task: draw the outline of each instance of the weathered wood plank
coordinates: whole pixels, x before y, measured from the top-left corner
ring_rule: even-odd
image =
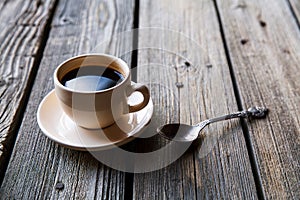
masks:
[[[134,1],[119,1],[101,0],[95,1],[91,0],[85,1],[77,0],[73,1],[63,0],[59,2],[53,21],[52,27],[44,54],[30,98],[23,122],[20,129],[12,156],[1,189],[0,197],[5,198],[26,199],[97,199],[124,199],[124,192],[125,174],[106,167],[99,162],[87,153],[73,151],[59,146],[43,135],[36,122],[36,114],[38,106],[43,97],[54,87],[52,77],[53,71],[59,63],[72,56],[83,53],[90,52],[100,42],[107,40],[98,50],[104,52],[120,56],[130,64],[131,54],[124,55],[124,49],[130,49],[132,42],[131,37],[126,40],[113,40],[115,34],[132,28],[133,22],[133,17]],[[65,184],[63,189],[55,188],[58,182]]]
[[[24,109],[24,103],[28,97],[28,88],[30,91],[31,83],[31,79],[34,79],[36,69],[39,55],[43,45],[43,34],[48,30],[45,30],[51,14],[52,13],[55,0],[48,0],[41,2],[37,0],[35,1],[1,1],[0,4],[0,60],[0,182],[1,182],[13,145],[14,140]]]
[[[300,129],[300,118],[299,114],[300,108],[300,68],[299,64],[300,60],[300,32],[289,8],[287,1],[281,0],[271,2],[266,0],[248,1],[243,2],[218,0],[218,6],[221,14],[222,22],[237,83],[241,98],[242,107],[249,105],[264,105],[270,108],[270,114],[267,121],[258,121],[248,124],[250,140],[253,146],[255,159],[256,159],[262,181],[262,188],[265,197],[269,199],[299,199],[300,195],[300,173],[299,169],[300,147],[299,141]]]
[[[140,5],[140,17],[139,22],[140,28],[147,27],[158,27],[162,29],[141,29],[139,33],[138,82],[148,82],[154,101],[156,113],[147,132],[154,132],[158,126],[166,123],[178,121],[189,124],[194,124],[208,118],[237,110],[230,74],[225,55],[215,8],[212,1],[200,1],[184,0],[175,2],[170,0],[159,1],[141,0]],[[238,121],[232,121],[212,125],[204,131],[207,137],[183,156],[173,164],[161,170],[145,174],[134,174],[134,197],[138,199],[197,199],[257,199],[257,194],[242,130]],[[158,138],[153,137],[149,139],[140,139],[148,149],[152,146],[154,150],[166,144]]]

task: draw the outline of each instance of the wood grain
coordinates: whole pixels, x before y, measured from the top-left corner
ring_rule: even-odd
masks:
[[[37,0],[24,2],[20,1],[1,1],[0,4],[0,86],[0,183],[2,179],[13,145],[24,109],[26,106],[26,100],[29,96],[29,92],[37,67],[36,62],[38,62],[37,55],[39,55],[43,47],[42,42],[43,44],[44,39],[43,35],[47,32],[46,27],[53,9],[55,0],[48,0],[41,2]]]
[[[125,174],[106,167],[96,160],[90,154],[67,149],[58,145],[43,135],[37,124],[36,117],[37,108],[43,97],[54,87],[52,77],[53,72],[58,64],[74,55],[94,51],[97,44],[103,43],[97,47],[97,51],[109,53],[121,57],[130,64],[131,54],[124,53],[124,49],[130,49],[132,44],[132,38],[126,40],[114,39],[114,36],[120,32],[131,29],[133,24],[133,17],[134,1],[113,1],[107,0],[91,1],[93,0],[85,1],[78,0],[74,1],[62,0],[58,5],[51,28],[50,35],[44,52],[42,61],[31,93],[29,101],[10,162],[0,192],[1,199],[24,199],[124,199],[124,192]]]
[[[147,131],[148,135],[155,132],[157,127],[165,123],[176,122],[195,124],[205,119],[237,110],[229,69],[225,55],[215,8],[212,1],[178,1],[174,2],[169,0],[159,1],[142,0],[140,4],[139,35],[138,70],[138,81],[147,83],[151,89],[155,107],[155,114]],[[257,193],[242,129],[238,121],[229,121],[212,125],[203,132],[206,136],[202,140],[198,141],[178,160],[171,165],[158,171],[134,175],[134,197],[140,199],[257,199]],[[158,137],[153,136],[147,139],[140,139],[140,148],[155,149],[164,147],[167,143]],[[152,29],[148,29],[144,27],[157,27]]]
[[[299,134],[300,136],[300,119],[299,115],[300,107],[300,68],[299,64],[300,58],[300,32],[291,12],[287,1],[283,0],[274,1],[271,5],[268,0],[247,1],[242,4],[236,1],[226,1],[218,0],[218,6],[220,13],[234,73],[236,78],[242,106],[246,107],[250,105],[262,105],[270,108],[270,113],[268,119],[247,124],[249,131],[248,136],[252,146],[259,171],[263,192],[263,196],[268,199],[299,199],[300,195],[300,173],[299,169],[300,147]],[[242,45],[241,40],[248,41]]]

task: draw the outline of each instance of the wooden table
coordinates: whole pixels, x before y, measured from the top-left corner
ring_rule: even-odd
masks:
[[[140,0],[113,1],[107,0],[56,0],[8,1],[0,1],[0,48],[1,52],[0,81],[0,170],[1,181],[0,199],[204,199],[300,199],[300,153],[300,31],[299,27],[300,13],[300,1],[294,0],[240,0],[197,0]],[[172,164],[162,169],[146,173],[127,173],[109,168],[95,159],[87,152],[79,152],[62,147],[44,136],[37,123],[36,115],[39,102],[54,88],[52,74],[58,64],[73,56],[93,51],[97,45],[97,51],[112,54],[122,58],[132,67],[136,67],[132,79],[148,84],[154,103],[153,125],[147,131],[155,133],[156,124],[177,121],[190,124],[194,124],[204,119],[246,108],[253,105],[261,105],[269,108],[270,112],[267,118],[262,120],[233,120],[211,125],[203,132],[208,136],[202,138],[202,144],[193,145],[185,154]],[[139,138],[127,144],[133,152],[147,152],[166,143],[159,136],[155,135],[148,138]],[[141,28],[121,40],[117,35],[135,28]]]

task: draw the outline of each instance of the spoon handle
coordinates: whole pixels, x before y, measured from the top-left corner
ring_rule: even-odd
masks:
[[[235,118],[264,118],[266,115],[268,111],[268,109],[267,108],[259,107],[252,107],[247,110],[242,111],[238,111],[238,112],[222,116],[214,118],[208,119],[209,123],[213,123],[216,122],[230,119]]]

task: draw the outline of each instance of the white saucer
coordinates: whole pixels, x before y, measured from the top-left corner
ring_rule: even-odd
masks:
[[[64,113],[60,106],[54,91],[53,89],[42,101],[39,106],[37,114],[37,118],[38,124],[44,134],[52,140],[66,147],[77,150],[86,151],[90,150],[94,151],[103,150],[110,148],[129,142],[147,125],[151,118],[153,113],[153,103],[151,97],[148,104],[143,110],[125,115],[112,126],[102,129],[91,130],[79,127]]]

